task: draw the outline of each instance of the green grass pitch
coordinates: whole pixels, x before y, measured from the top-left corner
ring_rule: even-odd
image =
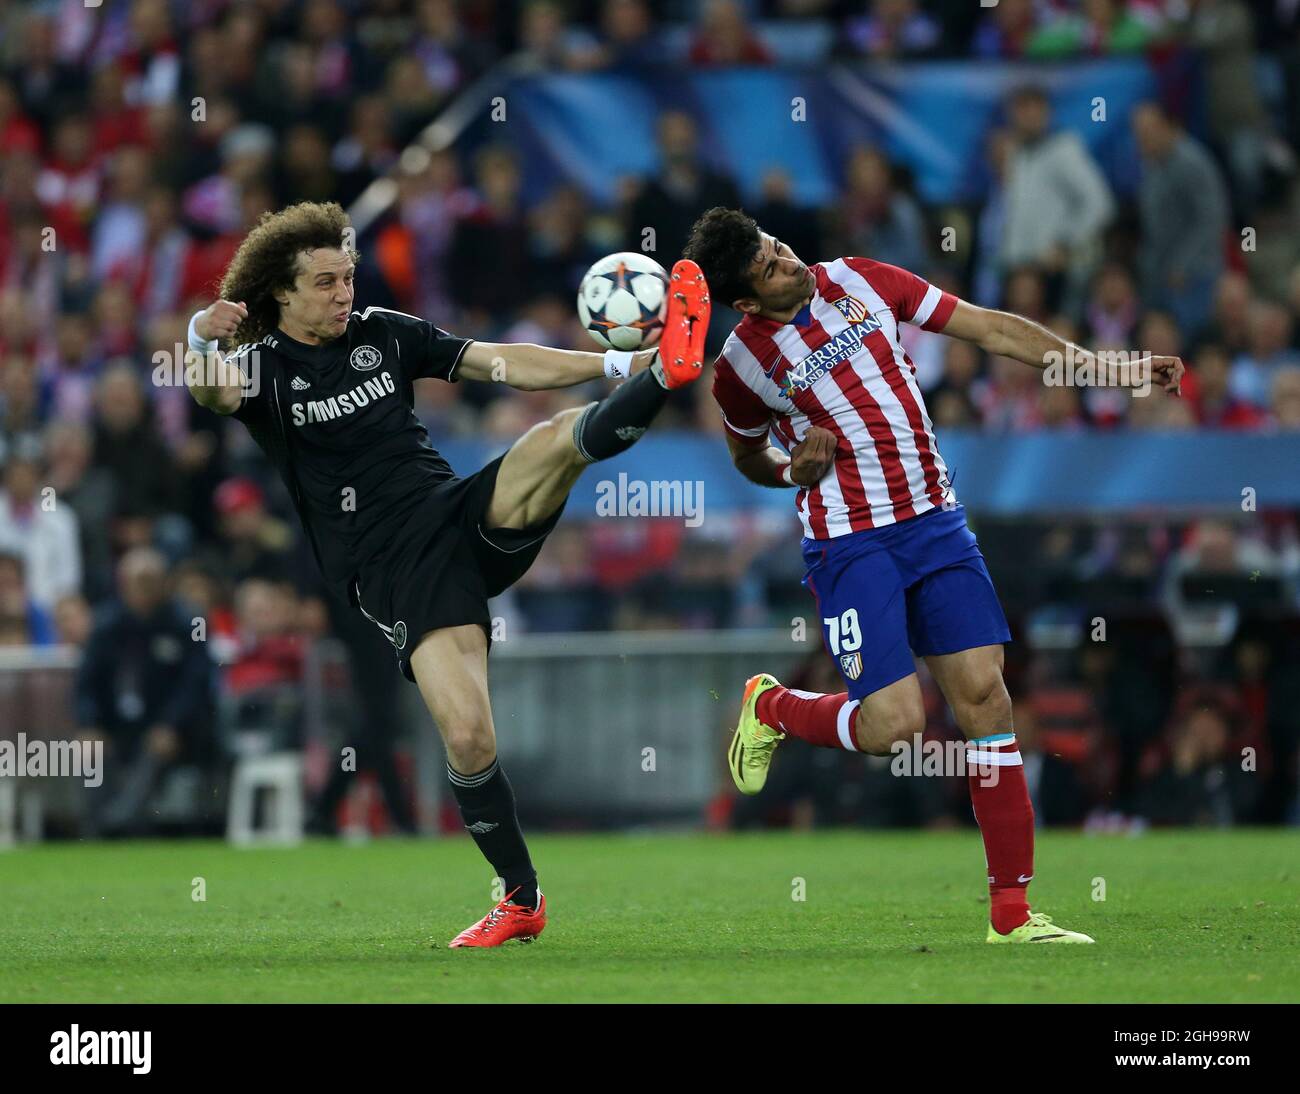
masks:
[[[445,942],[489,908],[491,874],[468,839],[380,841],[358,846],[316,841],[295,850],[235,850],[217,842],[21,846],[0,856],[0,1001],[1030,1001],[1297,1001],[1300,991],[1300,835],[1287,831],[1171,832],[1132,838],[1048,832],[1039,836],[1034,906],[1099,939],[1097,947],[995,947],[986,945],[982,846],[971,832],[820,832],[807,834],[548,836],[531,841],[552,915],[541,941],[492,951],[449,951]],[[207,900],[192,900],[194,879],[203,878]]]

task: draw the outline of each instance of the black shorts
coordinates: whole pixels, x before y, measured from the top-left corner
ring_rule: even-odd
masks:
[[[482,524],[491,500],[503,455],[472,475],[439,483],[405,520],[402,532],[364,566],[350,589],[350,599],[375,624],[394,647],[402,675],[415,683],[409,657],[427,632],[456,625],[480,624],[491,642],[491,620],[487,602],[517,581],[530,567],[563,511],[563,504],[546,520],[521,530],[485,529]]]

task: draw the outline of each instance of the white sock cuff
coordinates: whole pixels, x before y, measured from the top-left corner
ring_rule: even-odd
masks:
[[[1014,733],[1006,733],[966,741],[966,763],[980,766],[1023,766],[1023,762]]]
[[[855,752],[860,751],[857,747],[853,737],[853,730],[852,726],[853,716],[860,704],[859,700],[851,700],[845,702],[841,707],[837,716],[837,733],[842,746],[847,750]]]
[[[474,789],[484,784],[494,776],[499,769],[499,758],[494,758],[491,764],[483,770],[473,774],[467,775],[456,771],[448,761],[447,768],[448,776],[453,785],[465,789]]]

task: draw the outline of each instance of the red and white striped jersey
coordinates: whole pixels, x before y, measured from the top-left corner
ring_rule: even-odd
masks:
[[[796,503],[806,536],[823,540],[911,519],[954,497],[912,365],[900,342],[898,324],[909,321],[933,332],[945,328],[958,299],[901,268],[855,256],[810,266],[817,284],[811,303],[788,323],[747,315],[730,334],[715,365],[713,396],[721,407],[727,431],[743,443],[763,446],[771,429],[788,450],[802,440],[810,426],[826,427],[838,438],[834,463],[816,487],[798,489]]]

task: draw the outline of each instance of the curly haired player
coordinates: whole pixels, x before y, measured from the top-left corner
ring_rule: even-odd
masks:
[[[347,216],[338,205],[303,203],[264,215],[240,246],[222,282],[219,300],[190,320],[189,347],[204,356],[203,375],[186,375],[192,395],[202,406],[240,419],[282,474],[328,585],[377,625],[394,647],[401,672],[417,685],[446,745],[449,778],[466,827],[505,885],[506,895],[485,917],[452,940],[452,947],[484,947],[538,936],[546,923],[546,905],[518,822],[513,791],[498,761],[487,679],[490,622],[487,602],[524,575],[559,518],[570,490],[587,465],[625,451],[644,433],[669,393],[700,375],[710,304],[695,264],[680,261],[673,269],[664,333],[658,350],[597,354],[522,344],[490,344],[459,338],[416,317],[377,307],[353,312],[353,278],[357,260]],[[562,412],[532,428],[503,455],[469,476],[458,476],[436,451],[412,408],[415,379],[497,381],[525,390],[567,387],[604,376],[624,380],[604,400]]]
[[[1022,317],[972,306],[905,270],[858,256],[808,266],[742,212],[718,207],[707,212],[694,226],[684,254],[699,263],[714,296],[743,313],[716,362],[713,393],[723,412],[728,444],[736,467],[755,484],[797,489],[796,504],[804,529],[805,584],[816,600],[826,643],[846,684],[846,692],[822,695],[787,689],[767,673],[749,679],[728,759],[735,783],[747,795],[763,788],[777,742],[791,735],[821,746],[880,755],[924,731],[925,719],[913,654],[924,658],[966,737],[967,780],[986,851],[991,902],[988,942],[1092,942],[1088,936],[1060,928],[1029,908],[1026,889],[1033,874],[1033,813],[1011,722],[1011,703],[1003,679],[1003,645],[1011,635],[978,546],[957,501],[898,328],[905,322],[976,343],[985,350],[1044,369],[1056,356],[1095,369],[1096,357]],[[1138,374],[1177,394],[1184,367],[1178,357],[1138,357]],[[773,431],[790,454],[768,444]]]

